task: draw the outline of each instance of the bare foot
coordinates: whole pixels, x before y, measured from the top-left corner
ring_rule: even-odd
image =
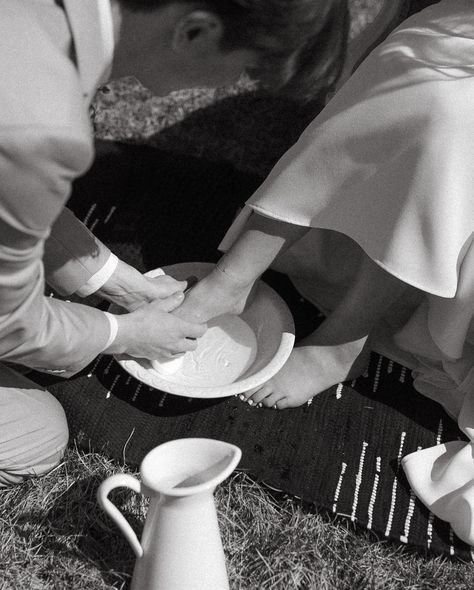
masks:
[[[252,290],[253,284],[240,283],[222,271],[216,266],[207,276],[202,279],[188,292],[182,305],[172,313],[187,321],[203,323],[217,316],[228,313],[237,315],[242,312]]]
[[[349,379],[353,379],[362,374],[367,364],[369,352],[362,349],[364,345],[359,342],[347,344],[340,346],[319,346],[308,344],[302,341],[302,345],[295,348],[286,363],[279,372],[262,386],[244,393],[239,396],[242,400],[247,401],[250,405],[254,405],[277,409],[284,409],[299,406],[307,402],[316,395],[336,384]]]

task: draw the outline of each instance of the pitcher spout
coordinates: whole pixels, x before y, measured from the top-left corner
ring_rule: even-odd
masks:
[[[227,442],[204,438],[184,438],[170,441],[159,446],[149,453],[142,464],[142,480],[145,487],[166,496],[188,496],[212,490],[232,473],[241,459],[241,451],[239,447]]]

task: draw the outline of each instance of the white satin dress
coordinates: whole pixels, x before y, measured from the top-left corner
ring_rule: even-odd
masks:
[[[416,288],[415,295],[405,299],[377,331],[376,350],[412,368],[416,390],[442,404],[472,442],[455,441],[413,453],[404,458],[403,467],[416,494],[439,518],[449,521],[460,538],[474,546],[474,89],[474,0],[444,0],[407,19],[367,58],[302,135],[298,142],[284,155],[228,231],[220,248],[228,249],[252,213],[313,229],[276,262],[275,267],[289,275],[302,294],[327,312],[337,304],[358,267],[363,251],[390,274]]]

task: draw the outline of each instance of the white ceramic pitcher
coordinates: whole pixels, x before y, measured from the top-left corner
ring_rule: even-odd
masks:
[[[241,450],[234,445],[225,442],[203,438],[183,438],[164,443],[148,453],[143,460],[140,469],[142,483],[129,474],[116,474],[106,479],[100,486],[97,493],[98,502],[116,523],[129,542],[137,557],[131,586],[132,590],[228,590],[229,586],[213,494],[216,486],[232,473],[241,458]],[[150,502],[142,536],[141,543],[124,516],[108,498],[109,491],[118,487],[127,487],[150,498]]]

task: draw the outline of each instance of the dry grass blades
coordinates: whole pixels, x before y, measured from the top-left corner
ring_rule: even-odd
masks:
[[[298,501],[272,492],[243,473],[236,473],[216,490],[216,500],[232,590],[468,590],[474,588],[474,570],[471,564],[456,563],[440,558],[415,555],[405,548],[382,542],[367,533],[356,534],[351,524],[322,515]],[[101,481],[113,473],[128,470],[99,455],[70,449],[60,466],[44,478],[29,481],[20,487],[0,492],[0,590],[124,590],[129,587],[134,561],[132,551],[115,526],[96,503],[95,492]],[[146,501],[126,490],[114,492],[113,498],[139,535],[145,517]]]

